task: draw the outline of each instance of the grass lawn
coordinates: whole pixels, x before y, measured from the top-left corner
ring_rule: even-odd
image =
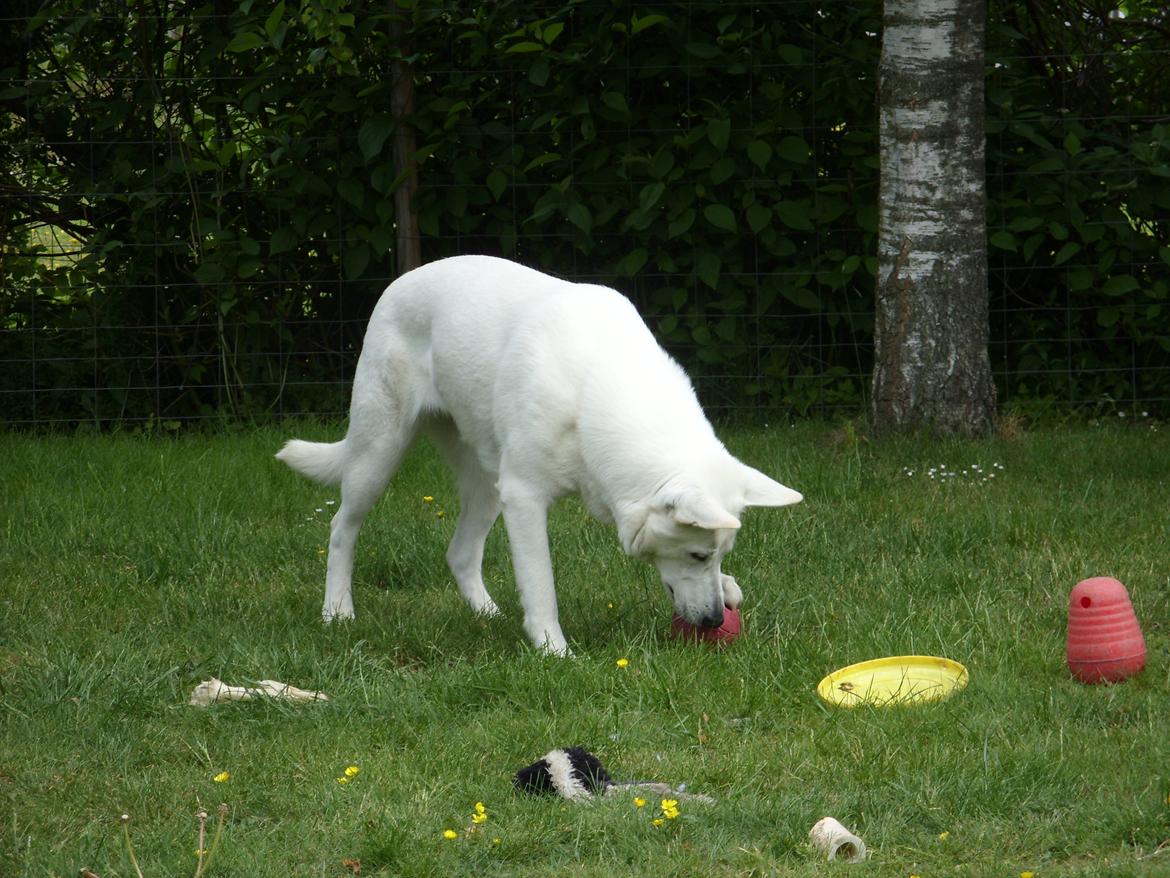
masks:
[[[357,549],[355,622],[325,628],[319,621],[329,517],[337,494],[298,477],[271,458],[285,437],[340,438],[340,427],[307,426],[159,439],[119,436],[33,437],[0,433],[0,876],[133,876],[121,837],[124,812],[145,878],[194,872],[197,809],[231,808],[210,875],[235,876],[361,876],[654,876],[973,875],[1170,875],[1170,429],[1112,425],[1045,429],[994,442],[832,441],[824,424],[726,432],[731,450],[807,496],[796,508],[748,511],[737,546],[724,566],[745,589],[744,637],[723,651],[668,640],[669,604],[652,568],[621,556],[615,535],[568,500],[554,510],[552,533],[563,625],[578,657],[565,661],[535,655],[523,636],[502,526],[489,539],[485,579],[505,615],[485,623],[466,611],[443,561],[457,511],[451,480],[429,448],[414,453],[367,524]],[[1148,641],[1147,670],[1121,685],[1088,687],[1071,680],[1063,657],[1068,592],[1079,579],[1108,573],[1127,583]],[[828,671],[865,658],[904,653],[942,654],[968,665],[971,685],[947,702],[911,708],[828,709],[813,690]],[[629,793],[582,805],[516,794],[510,776],[557,745],[594,751],[615,778],[678,782],[718,800],[713,806],[683,799],[678,817],[657,826],[659,796],[638,809]],[[268,701],[196,709],[185,704],[196,683],[211,676],[236,684],[270,678],[329,693],[330,702],[296,706]],[[860,834],[873,854],[864,866],[825,864],[805,842],[810,826],[830,814]],[[472,824],[475,802],[484,803],[488,820]]]

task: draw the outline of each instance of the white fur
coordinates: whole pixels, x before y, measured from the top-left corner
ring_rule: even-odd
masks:
[[[658,345],[630,303],[616,291],[600,286],[570,283],[498,258],[466,256],[441,260],[408,273],[391,284],[373,311],[355,374],[347,436],[336,444],[290,441],[276,456],[301,473],[342,488],[341,506],[332,521],[323,618],[352,618],[351,578],[354,548],[362,522],[420,431],[431,437],[456,471],[462,514],[446,557],[462,593],[474,611],[492,616],[498,609],[484,587],[481,570],[484,540],[498,515],[503,512],[528,635],[536,646],[551,653],[569,653],[559,622],[546,524],[548,507],[561,495],[578,492],[593,515],[616,525],[624,551],[655,563],[681,617],[697,625],[718,625],[725,605],[737,607],[743,597],[734,579],[721,573],[720,559],[732,546],[744,506],[782,506],[801,501],[801,495],[734,459],[716,437],[684,372]]]
[[[543,757],[549,771],[551,783],[558,794],[568,800],[588,798],[590,794],[583,782],[574,774],[568,754],[564,750],[554,749]]]

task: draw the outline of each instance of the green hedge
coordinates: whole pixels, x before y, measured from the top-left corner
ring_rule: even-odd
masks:
[[[685,359],[711,406],[795,413],[861,405],[870,361],[877,194],[874,84],[880,32],[880,3],[658,4],[640,8],[610,2],[398,4],[333,1],[191,4],[158,18],[158,6],[132,0],[118,7],[74,1],[49,3],[5,49],[1,99],[12,114],[0,136],[12,149],[11,176],[48,199],[5,199],[4,335],[9,365],[0,381],[8,420],[160,418],[337,410],[371,304],[394,273],[394,190],[402,183],[391,156],[390,63],[403,57],[413,65],[420,183],[417,204],[425,260],[467,251],[507,255],[559,274],[612,284],[633,296],[665,344]],[[1078,55],[1037,70],[1034,35],[1014,5],[996,10],[989,64],[989,165],[995,358],[1008,399],[1167,399],[1170,374],[1156,367],[1166,348],[1167,128],[1144,120],[1167,109],[1153,66],[1135,52],[1110,54],[1102,105],[1092,110],[1053,98],[1053,84]],[[78,237],[80,255],[49,262],[20,219],[39,212]]]

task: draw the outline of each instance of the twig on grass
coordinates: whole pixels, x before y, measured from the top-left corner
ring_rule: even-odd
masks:
[[[1150,853],[1138,856],[1136,859],[1140,861],[1151,858],[1157,855],[1165,852],[1170,849],[1170,838],[1161,843],[1153,850]]]

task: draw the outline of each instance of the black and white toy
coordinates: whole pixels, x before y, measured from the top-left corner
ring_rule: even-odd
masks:
[[[598,758],[580,747],[552,750],[535,763],[520,770],[514,777],[514,783],[520,790],[534,794],[553,793],[567,799],[577,799],[602,794],[612,785],[612,780]]]
[[[676,788],[663,783],[649,782],[614,782],[597,757],[580,747],[552,749],[541,759],[517,772],[514,778],[514,785],[522,791],[533,794],[554,794],[568,800],[588,799],[595,796],[610,795],[627,790],[635,789],[678,798],[685,798],[713,804],[714,800],[706,795],[687,793],[683,784]]]

